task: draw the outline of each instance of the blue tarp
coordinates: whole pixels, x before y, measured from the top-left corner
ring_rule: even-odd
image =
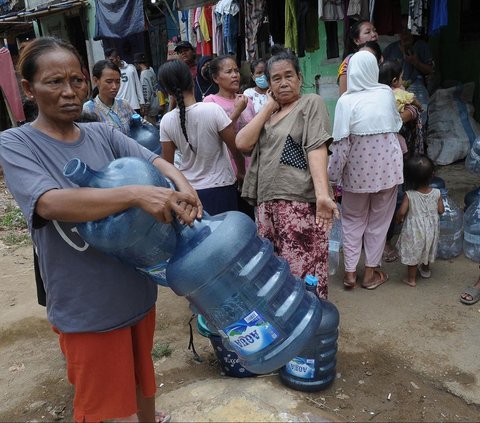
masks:
[[[143,0],[95,0],[96,9],[95,26],[95,40],[106,38],[124,38],[130,35],[144,31],[145,27]]]

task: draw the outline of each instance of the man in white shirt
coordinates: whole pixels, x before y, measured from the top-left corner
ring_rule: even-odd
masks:
[[[134,110],[141,113],[145,108],[145,103],[143,95],[142,88],[135,66],[127,63],[121,59],[116,49],[107,49],[105,53],[106,58],[116,64],[119,68],[121,72],[121,81],[120,88],[116,97],[117,98],[127,101]]]
[[[153,124],[157,124],[157,117],[160,111],[160,107],[157,95],[157,85],[158,87],[157,78],[155,72],[147,60],[145,53],[136,53],[134,56],[134,64],[138,72],[140,72],[140,81],[142,88],[144,103],[146,105],[145,116],[144,116],[146,120]]]

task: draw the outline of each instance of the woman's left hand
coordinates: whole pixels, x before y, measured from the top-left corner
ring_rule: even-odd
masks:
[[[327,232],[331,230],[333,223],[333,218],[339,218],[339,214],[337,206],[335,200],[328,196],[323,196],[321,197],[317,197],[316,202],[316,212],[315,223]]]

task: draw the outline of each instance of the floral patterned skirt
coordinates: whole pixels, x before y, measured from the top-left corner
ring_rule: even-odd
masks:
[[[272,200],[258,204],[258,229],[260,235],[270,240],[273,244],[275,253],[287,261],[293,274],[303,279],[308,273],[318,277],[317,293],[320,298],[327,299],[328,295],[328,237],[324,230],[315,224],[316,204],[284,200]]]

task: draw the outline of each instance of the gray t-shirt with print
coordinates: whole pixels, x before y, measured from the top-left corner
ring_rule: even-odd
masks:
[[[156,304],[157,286],[132,268],[91,247],[79,236],[74,223],[44,221],[35,214],[36,203],[40,196],[51,189],[73,188],[77,186],[63,176],[63,167],[71,158],[78,158],[95,170],[99,170],[116,158],[134,156],[153,161],[157,156],[120,132],[103,123],[78,124],[81,133],[80,138],[72,143],[63,143],[48,136],[28,124],[3,132],[0,137],[0,162],[4,170],[7,185],[25,215],[39,259],[39,264],[47,295],[47,313],[49,321],[62,332],[68,333],[106,331],[129,326],[139,321]]]

